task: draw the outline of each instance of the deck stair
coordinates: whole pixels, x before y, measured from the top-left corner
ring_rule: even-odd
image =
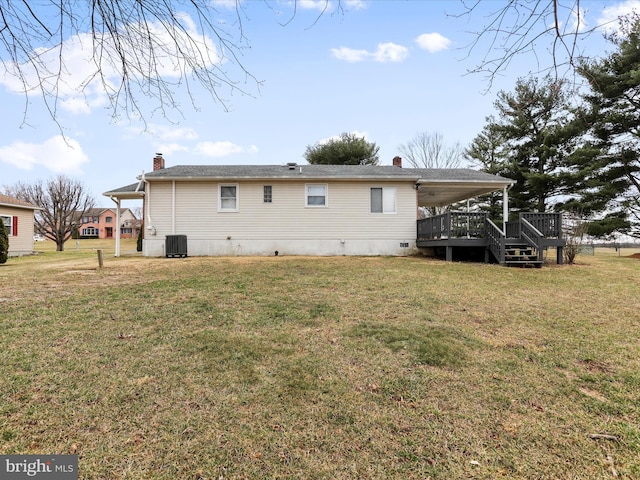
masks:
[[[504,265],[507,266],[532,267],[540,268],[544,262],[539,258],[539,254],[537,248],[531,246],[521,242],[517,239],[507,239],[505,246]],[[515,241],[519,243],[511,243]]]

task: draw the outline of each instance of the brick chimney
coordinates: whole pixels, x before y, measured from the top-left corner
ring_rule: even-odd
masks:
[[[162,153],[156,153],[156,155],[153,160],[153,171],[160,170],[165,168],[165,162],[163,156],[162,158]]]
[[[393,162],[392,164],[397,167],[402,168],[402,158],[398,156],[396,156],[393,158]]]

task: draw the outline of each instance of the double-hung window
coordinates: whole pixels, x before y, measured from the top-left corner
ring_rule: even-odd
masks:
[[[326,207],[328,203],[327,200],[327,184],[307,184],[305,187],[305,198],[306,200],[305,205],[308,207]]]
[[[273,199],[273,190],[271,185],[264,185],[263,188],[263,203],[272,203]]]
[[[12,236],[14,231],[13,227],[12,218],[11,216],[0,216],[2,220],[8,236]]]
[[[370,203],[371,213],[377,213],[392,214],[396,213],[396,187],[375,187],[371,189],[371,199]]]
[[[225,212],[235,212],[239,211],[238,186],[237,184],[219,184],[219,194],[218,211]]]

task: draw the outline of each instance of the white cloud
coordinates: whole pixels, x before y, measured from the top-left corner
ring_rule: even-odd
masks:
[[[108,36],[93,38],[88,32],[69,37],[58,47],[44,46],[33,51],[30,56],[34,60],[18,65],[6,62],[0,76],[0,83],[13,93],[41,96],[43,91],[51,100],[56,99],[60,107],[74,114],[88,114],[94,109],[108,104],[107,90],[113,93],[118,90],[122,75],[119,60],[112,61],[106,56],[97,60],[92,58],[95,44],[101,45],[100,51],[112,52],[116,50]],[[137,51],[137,55],[130,55],[129,61],[136,63],[138,67],[128,68],[134,82],[146,80],[135,77],[137,70],[167,79],[175,79],[190,75],[192,67],[181,59],[185,56],[199,58],[205,68],[223,62],[214,40],[198,32],[198,26],[188,14],[176,12],[172,15],[179,21],[186,33],[181,33],[178,28],[169,32],[159,22],[149,22],[143,27],[136,26],[124,27],[139,31],[149,28],[149,38],[153,43],[154,58],[150,58],[146,45],[137,44],[136,37],[119,36],[119,40],[125,42],[118,47],[127,52]]]
[[[228,9],[232,9],[236,8],[236,0],[211,0],[212,5],[215,7],[219,7]]]
[[[17,142],[7,146],[0,147],[0,161],[4,162],[24,170],[30,170],[37,166],[41,166],[55,173],[73,174],[82,173],[81,165],[89,161],[78,142],[72,139],[57,135],[40,144]]]
[[[587,11],[584,9],[575,10],[574,8],[571,13],[571,17],[570,24],[572,31],[583,32],[587,30],[588,25],[586,19]]]
[[[444,50],[448,49],[451,44],[451,40],[436,32],[431,33],[427,33],[423,34],[417,37],[416,42],[420,48],[426,50],[431,53],[435,53]]]
[[[351,49],[347,47],[333,48],[331,52],[335,58],[352,63],[360,62],[370,59],[380,63],[393,62],[400,62],[408,58],[409,52],[405,46],[390,43],[379,43],[376,52],[370,52],[366,50],[361,50]]]
[[[332,48],[331,52],[335,58],[345,61],[353,63],[363,61],[370,57],[371,54],[365,50],[357,50],[346,47],[342,47],[338,48]]]
[[[404,60],[408,57],[408,50],[406,47],[392,43],[380,43],[376,51],[373,55],[374,60],[382,63],[389,62],[400,62]]]
[[[197,132],[191,128],[178,127],[154,124],[148,125],[148,130],[155,136],[161,140],[167,142],[172,142],[182,140],[188,140],[186,141],[196,140],[198,136]]]
[[[258,153],[258,148],[254,145],[247,147],[240,146],[228,141],[214,142],[207,141],[205,142],[200,142],[195,146],[194,151],[199,154],[212,157],[223,157],[240,153]]]
[[[163,155],[170,155],[176,152],[186,152],[190,149],[183,145],[176,143],[168,143],[164,144],[161,144],[157,146],[156,150],[163,153]]]
[[[347,10],[358,10],[366,8],[367,6],[366,2],[363,0],[347,0],[344,2]]]
[[[603,29],[609,31],[617,30],[619,27],[618,18],[628,15],[634,11],[640,14],[640,0],[627,0],[604,8],[598,21],[598,25],[603,25]]]
[[[313,9],[323,11],[327,11],[330,9],[331,3],[326,0],[296,0],[296,6],[305,9]]]

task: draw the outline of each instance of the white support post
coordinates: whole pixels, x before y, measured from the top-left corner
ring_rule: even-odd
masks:
[[[508,219],[509,206],[508,203],[508,188],[506,185],[503,189],[503,231],[506,236],[506,226]]]
[[[115,252],[114,257],[120,257],[120,233],[121,229],[120,222],[120,199],[111,197],[109,198],[116,203],[116,220]]]

